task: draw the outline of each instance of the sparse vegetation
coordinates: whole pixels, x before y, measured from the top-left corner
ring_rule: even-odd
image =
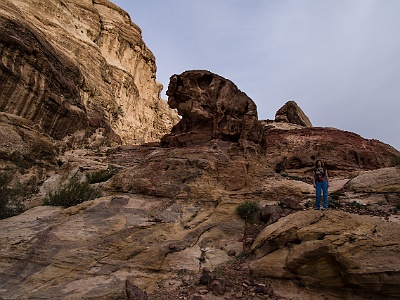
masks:
[[[330,198],[333,200],[338,200],[339,198],[344,196],[344,193],[340,191],[338,191],[330,194]]]
[[[349,205],[356,208],[361,208],[362,206],[362,204],[358,203],[360,202],[354,201],[349,204]]]
[[[102,170],[93,172],[86,174],[86,178],[88,183],[91,184],[97,183],[104,182],[111,178],[115,173],[108,169],[104,170]]]
[[[396,215],[400,209],[400,204],[396,205],[393,209],[391,209]]]
[[[332,200],[332,199],[328,201],[329,206],[328,204],[328,206],[332,208],[339,208],[343,205],[342,204],[341,202],[337,200]]]
[[[72,178],[66,186],[55,192],[49,194],[49,198],[46,202],[47,205],[61,206],[68,207],[74,206],[83,202],[94,199],[100,196],[101,194],[99,190],[93,187],[87,182],[80,182],[77,178]]]
[[[392,158],[391,161],[391,165],[394,166],[399,166],[400,164],[400,156],[396,156]]]
[[[243,203],[239,205],[238,205],[236,210],[239,217],[247,222],[251,221],[255,219],[256,215],[260,210],[259,204],[255,202],[247,201]]]
[[[12,174],[8,173],[2,173],[0,176],[0,219],[3,219],[17,215],[23,212],[24,208],[19,199],[19,195],[20,197],[22,192],[8,187]]]
[[[308,200],[310,201],[308,201],[303,205],[307,208],[309,208],[314,206],[314,201]]]

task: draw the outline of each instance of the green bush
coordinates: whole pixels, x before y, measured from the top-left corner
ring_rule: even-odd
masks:
[[[18,190],[9,188],[8,185],[11,179],[12,174],[8,173],[2,173],[0,176],[0,219],[3,219],[17,215],[23,212],[24,208],[18,199],[21,193]]]
[[[92,184],[97,183],[104,182],[111,178],[114,174],[114,172],[113,172],[108,169],[104,170],[102,170],[86,174],[86,178],[88,182],[88,183]]]
[[[258,203],[247,201],[237,206],[236,212],[240,218],[246,221],[250,221],[254,219],[256,215],[260,210]]]
[[[74,206],[83,202],[97,198],[101,195],[100,191],[92,186],[87,182],[80,182],[77,178],[72,178],[66,186],[55,192],[51,192],[49,195],[49,199],[46,202],[47,205],[61,206],[68,207]]]

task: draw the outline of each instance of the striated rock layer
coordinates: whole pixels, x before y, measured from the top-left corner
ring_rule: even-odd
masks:
[[[323,159],[327,167],[332,175],[342,176],[346,176],[351,173],[361,170],[371,170],[390,166],[393,158],[400,155],[400,152],[394,148],[377,140],[369,140],[363,138],[357,134],[333,128],[323,128],[319,127],[307,128],[307,127],[288,129],[273,128],[271,125],[267,125],[264,137],[265,149],[265,153],[270,165],[278,173],[288,173],[301,176],[311,176],[311,171],[316,159]]]
[[[20,116],[40,126],[45,133],[57,140],[65,139],[72,147],[88,143],[94,147],[115,143],[132,143],[136,144],[156,140],[167,132],[178,119],[176,115],[159,96],[161,85],[155,81],[155,57],[142,41],[141,31],[131,20],[128,14],[107,0],[83,1],[71,1],[35,0],[31,1],[5,0],[0,3],[0,107],[1,111]]]
[[[375,217],[357,215],[334,211],[326,212],[303,211],[288,216],[274,224],[265,228],[259,235],[252,246],[252,252],[255,258],[251,265],[254,275],[259,276],[277,277],[298,280],[300,284],[317,289],[329,290],[334,293],[341,292],[345,299],[399,299],[400,293],[398,286],[400,278],[400,264],[397,258],[399,254],[400,244],[400,237],[399,224],[390,223]]]

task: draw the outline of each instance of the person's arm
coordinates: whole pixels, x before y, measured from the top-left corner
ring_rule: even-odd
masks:
[[[329,188],[329,181],[328,170],[325,170],[326,174],[326,178],[328,186]]]
[[[315,175],[315,170],[313,170],[313,174],[312,179],[313,187],[316,188]]]

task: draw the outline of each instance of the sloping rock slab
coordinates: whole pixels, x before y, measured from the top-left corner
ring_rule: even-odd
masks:
[[[362,173],[358,176],[350,181],[345,187],[351,190],[357,192],[362,192],[383,193],[381,192],[390,193],[400,193],[400,167],[393,167],[389,168],[382,168],[377,170],[367,171]]]
[[[336,211],[321,212],[317,211],[303,211],[290,215],[267,227],[260,233],[252,246],[252,252],[256,259],[250,266],[255,275],[278,278],[296,280],[307,287],[339,293],[346,297],[357,294],[364,299],[398,299],[400,295],[400,260],[400,225],[375,217],[357,215]]]

